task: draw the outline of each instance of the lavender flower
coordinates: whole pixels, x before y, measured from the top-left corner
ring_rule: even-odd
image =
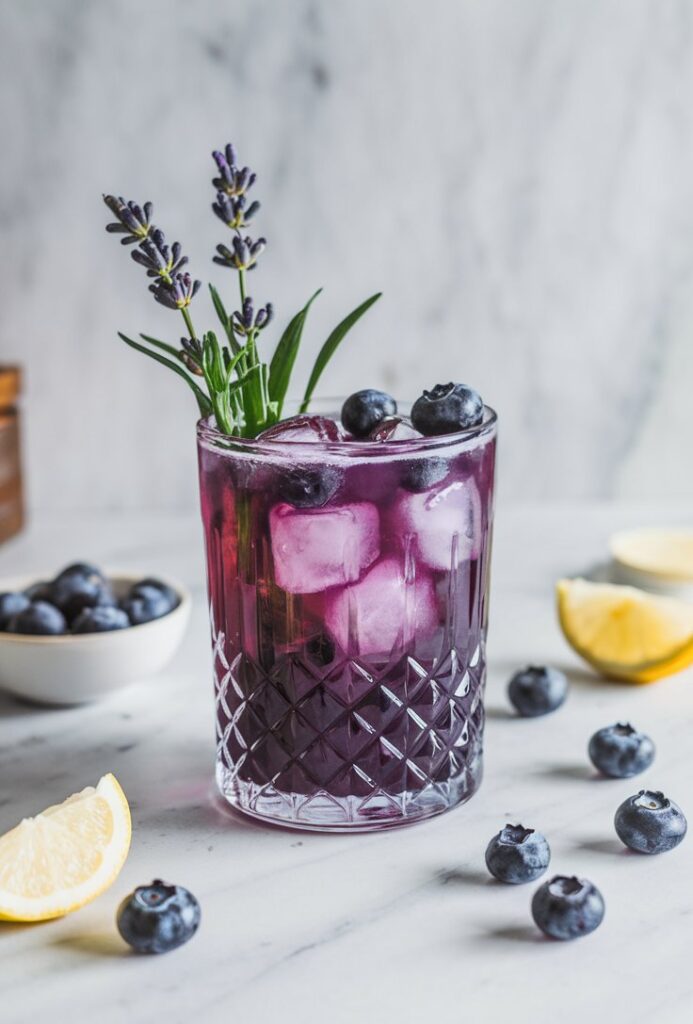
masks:
[[[252,330],[261,330],[268,326],[273,318],[273,305],[269,303],[255,312],[253,300],[249,295],[243,303],[242,311],[235,311],[232,315],[232,325],[235,332],[246,337]]]
[[[202,363],[203,355],[201,342],[196,338],[181,337],[181,344],[182,348],[179,354],[179,357],[188,370],[196,376],[204,376],[204,372],[202,368]]]
[[[163,278],[148,287],[157,301],[168,308],[181,310],[188,307],[201,285],[200,280],[193,280],[189,272],[175,274],[168,283]]]
[[[212,155],[219,171],[219,176],[211,179],[216,190],[230,196],[242,196],[250,189],[256,180],[256,175],[247,167],[239,168],[237,164],[237,157],[233,145],[229,143],[225,148],[224,152],[214,151]]]
[[[135,244],[147,238],[152,228],[151,221],[153,206],[151,202],[147,202],[141,207],[133,201],[127,201],[123,198],[105,194],[102,199],[118,220],[106,225],[107,232],[122,234],[126,237],[121,239],[121,244],[126,245]]]
[[[212,260],[219,265],[230,267],[240,271],[252,269],[256,264],[257,259],[266,246],[266,239],[260,238],[254,242],[250,237],[243,238],[239,235],[235,235],[232,241],[232,250],[222,244],[217,245],[216,250],[218,254]]]
[[[165,279],[170,278],[181,272],[182,268],[188,263],[188,258],[181,255],[181,245],[177,241],[170,247],[166,244],[164,234],[161,229],[152,227],[149,237],[141,242],[137,250],[131,253],[132,258],[139,264],[146,268],[147,276],[153,278],[160,277]]]
[[[228,227],[234,230],[239,230],[247,226],[248,222],[253,218],[260,208],[260,204],[257,200],[253,202],[246,208],[247,199],[244,194],[237,197],[231,197],[220,190],[217,194],[216,202],[212,204],[213,211]]]

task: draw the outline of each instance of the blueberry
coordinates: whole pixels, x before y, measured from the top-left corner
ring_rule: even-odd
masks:
[[[385,418],[395,416],[397,412],[397,403],[391,396],[384,392],[373,389],[364,389],[353,394],[346,399],[342,408],[341,415],[342,424],[347,431],[355,437],[360,438],[366,438],[376,425]]]
[[[17,592],[5,592],[0,594],[0,630],[5,630],[11,618],[19,614],[27,609],[31,603],[29,598],[25,594]]]
[[[333,466],[326,465],[319,467],[295,467],[285,471],[278,484],[278,493],[282,499],[297,508],[310,508],[323,506],[332,498],[337,491],[341,483],[341,474],[337,468]]]
[[[8,625],[8,631],[17,634],[40,635],[57,635],[64,634],[67,629],[67,624],[64,616],[60,610],[51,604],[41,601],[35,601],[29,607],[12,618]]]
[[[38,581],[25,589],[24,594],[31,601],[46,601],[51,603],[51,589],[52,585],[51,581]]]
[[[526,829],[522,826],[507,824],[489,843],[485,853],[486,864],[491,874],[501,882],[516,884],[532,881],[539,877],[548,867],[550,859],[550,850],[548,842],[543,835],[531,829]]]
[[[603,775],[613,778],[625,778],[633,776],[645,770],[652,764],[655,754],[655,746],[648,736],[635,730],[631,725],[619,723],[599,730],[589,740],[588,753],[593,764]]]
[[[178,595],[174,589],[160,580],[153,578],[145,578],[134,584],[131,588],[129,594],[130,597],[138,597],[143,596],[151,600],[157,596],[165,602],[167,612],[173,610],[179,603],[179,599]]]
[[[51,602],[62,611],[69,622],[75,620],[83,609],[115,604],[115,600],[108,584],[103,581],[99,576],[87,576],[76,573],[69,575],[60,575],[53,583],[51,587]]]
[[[622,842],[629,848],[640,853],[655,854],[668,851],[676,847],[685,837],[687,829],[687,820],[679,806],[667,798],[659,791],[643,790],[624,801],[617,809],[614,820],[615,829]]]
[[[402,474],[401,485],[404,489],[410,492],[418,493],[428,490],[445,479],[449,471],[449,464],[445,459],[433,456],[427,456],[412,461],[407,464]]]
[[[200,906],[195,897],[185,888],[154,880],[151,885],[139,887],[121,902],[117,912],[117,927],[123,939],[138,953],[156,954],[168,952],[184,944],[192,938],[200,923]]]
[[[92,564],[88,563],[73,563],[62,570],[55,578],[54,582],[68,578],[77,576],[95,583],[98,582],[105,583],[106,579],[102,572]]]
[[[549,937],[562,940],[574,939],[594,931],[602,922],[605,911],[604,899],[598,889],[588,880],[558,875],[546,882],[538,888],[533,897],[531,907],[532,915],[537,926]]]
[[[319,666],[325,666],[331,663],[335,657],[335,647],[333,641],[327,636],[321,633],[309,639],[306,643],[306,652],[309,659]]]
[[[427,437],[452,433],[479,425],[483,420],[484,406],[480,395],[472,389],[462,384],[449,383],[445,385],[437,385],[430,391],[424,391],[421,397],[417,399],[412,408],[411,417],[414,427]]]
[[[132,625],[141,625],[165,616],[171,611],[169,603],[161,593],[153,588],[143,588],[140,592],[124,599],[121,603],[121,607]]]
[[[75,634],[97,633],[117,630],[128,628],[131,624],[128,616],[125,611],[115,606],[98,606],[84,608],[71,625],[71,632]]]
[[[566,698],[568,690],[568,682],[565,674],[551,667],[530,665],[514,674],[508,683],[508,695],[511,702],[521,717],[536,717],[552,712],[562,705]]]

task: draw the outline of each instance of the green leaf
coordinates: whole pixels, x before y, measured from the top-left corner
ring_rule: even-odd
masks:
[[[278,415],[280,416],[296,358],[300,344],[303,327],[310,307],[312,303],[323,289],[319,289],[308,301],[304,307],[290,321],[282,335],[271,360],[268,387],[270,401],[277,403]]]
[[[144,340],[157,348],[170,354],[176,359],[179,359],[179,349],[171,345],[147,335],[140,333],[140,337]]]
[[[185,380],[193,392],[197,401],[201,416],[210,416],[213,410],[211,402],[201,389],[188,375],[181,366],[152,350],[128,337],[122,333],[118,332],[120,339],[135,350],[139,351],[172,370]]]
[[[236,354],[240,350],[240,346],[235,336],[232,326],[232,321],[226,310],[222,300],[216,288],[210,282],[209,288],[210,293],[215,310],[227,336],[232,351]]]
[[[245,414],[247,430],[250,436],[255,436],[259,429],[264,428],[264,412],[261,387],[261,366],[257,364],[249,369],[240,380],[242,395],[242,402]]]
[[[318,354],[300,407],[299,412],[305,413],[321,375],[334,354],[337,348],[347,333],[367,310],[381,297],[382,293],[376,293],[365,301],[348,315],[330,334]]]

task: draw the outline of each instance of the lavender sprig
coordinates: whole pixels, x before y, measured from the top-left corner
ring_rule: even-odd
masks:
[[[166,280],[181,272],[183,267],[188,264],[188,257],[182,255],[182,246],[176,241],[170,248],[166,243],[164,233],[158,228],[153,228],[149,237],[141,242],[137,250],[131,253],[132,259],[147,270],[147,277],[160,277]]]
[[[243,303],[241,311],[235,311],[232,315],[232,328],[238,335],[247,336],[254,330],[261,331],[269,325],[274,316],[273,305],[269,302],[255,312],[253,299],[248,295]]]
[[[168,280],[161,280],[149,285],[149,291],[152,292],[157,302],[171,309],[186,310],[202,283],[198,280],[193,280],[190,274],[186,272],[176,274]]]
[[[240,230],[246,227],[260,209],[260,203],[256,200],[247,207],[247,200],[244,194],[237,197],[232,197],[225,193],[220,191],[217,195],[216,201],[211,205],[214,212],[231,230]]]
[[[257,176],[247,167],[239,168],[235,149],[230,142],[223,151],[214,151],[212,155],[219,171],[219,175],[211,180],[217,192],[222,192],[230,196],[242,196],[254,185]]]
[[[254,269],[257,263],[257,259],[266,247],[266,241],[263,237],[253,241],[248,235],[244,238],[238,234],[232,240],[232,250],[222,244],[218,244],[216,248],[217,253],[212,260],[219,265],[229,267],[241,272]]]
[[[197,376],[204,376],[204,372],[202,368],[203,360],[203,349],[202,344],[199,339],[193,338],[181,337],[181,350],[179,354],[180,359],[190,372]]]
[[[218,429],[227,434],[252,437],[279,420],[308,312],[317,292],[290,321],[278,341],[270,363],[260,359],[257,341],[273,320],[272,302],[257,308],[246,290],[246,272],[255,269],[267,242],[264,237],[251,238],[246,229],[261,208],[258,200],[249,201],[248,193],[257,180],[254,172],[239,163],[232,144],[212,154],[218,173],[212,180],[215,191],[214,213],[232,233],[229,244],[219,243],[212,261],[237,273],[241,307],[229,315],[216,288],[209,285],[214,307],[225,332],[227,344],[221,344],[212,330],[197,336],[188,309],[201,284],[187,270],[188,261],[179,242],[168,245],[163,231],[152,223],[153,207],[149,202],[142,205],[108,194],[102,198],[116,219],[107,225],[108,232],[122,235],[122,244],[137,246],[131,254],[134,261],[144,269],[150,281],[149,288],[158,304],[181,312],[187,330],[178,347],[142,333],[138,342],[119,332],[122,341],[175,371],[194,392],[202,417],[213,415]],[[325,366],[352,325],[379,297],[378,293],[364,302],[336,327],[320,350],[305,392],[301,410],[305,410]],[[194,378],[203,377],[206,394]]]
[[[151,202],[147,202],[141,207],[135,202],[127,202],[124,198],[104,194],[103,200],[117,219],[116,222],[106,224],[106,232],[126,235],[121,240],[121,244],[128,245],[140,242],[147,237],[152,228],[151,221],[153,206]]]

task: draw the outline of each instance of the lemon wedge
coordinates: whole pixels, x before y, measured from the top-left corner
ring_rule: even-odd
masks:
[[[106,774],[95,787],[88,787],[59,804],[48,808],[34,818],[27,818],[0,838],[0,920],[23,921],[40,921],[62,916],[87,904],[111,885],[121,870],[129,850],[131,838],[131,818],[127,799],[113,774]]]
[[[557,585],[558,616],[565,636],[573,649],[605,677],[640,683],[649,682],[680,671],[693,663],[693,605],[673,598],[656,596],[633,587],[591,582],[583,579],[563,579]]]

